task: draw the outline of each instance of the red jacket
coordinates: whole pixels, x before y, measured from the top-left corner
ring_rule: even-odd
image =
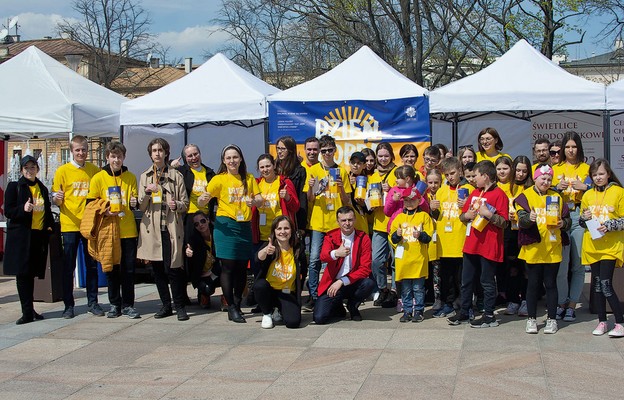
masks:
[[[320,256],[321,262],[328,263],[322,277],[318,289],[318,296],[322,296],[326,291],[337,278],[337,275],[344,261],[344,257],[333,260],[331,256],[331,251],[338,249],[342,242],[342,236],[339,228],[327,233],[324,239]],[[356,230],[354,241],[351,248],[352,263],[351,270],[347,276],[351,283],[366,278],[371,274],[372,254],[372,247],[370,238],[366,233]]]
[[[296,227],[297,220],[296,218],[296,214],[300,207],[298,194],[291,180],[281,175],[277,175],[280,182],[279,186],[279,190],[285,188],[290,196],[290,200],[286,201],[284,198],[280,198],[280,206],[282,214],[287,216],[292,220]],[[253,243],[260,243],[259,211],[255,205],[252,209],[252,237]],[[261,178],[255,178],[258,183],[263,179]]]

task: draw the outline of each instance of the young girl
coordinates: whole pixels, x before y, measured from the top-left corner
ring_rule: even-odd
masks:
[[[476,154],[474,150],[471,145],[469,146],[460,146],[458,153],[458,158],[463,166],[471,162],[473,163],[476,162]]]
[[[301,289],[299,255],[300,247],[295,232],[295,225],[289,217],[283,215],[275,218],[272,223],[268,240],[255,256],[260,266],[260,274],[254,285],[255,295],[263,314],[261,326],[264,330],[272,328],[276,322],[283,322],[287,328],[298,328],[301,321],[300,293]]]
[[[496,276],[498,293],[498,301],[502,302],[509,300],[508,306],[504,313],[507,315],[513,315],[518,311],[520,303],[515,301],[517,299],[508,299],[507,295],[509,270],[515,267],[518,252],[517,239],[517,219],[515,213],[515,209],[512,207],[513,201],[519,193],[515,183],[515,172],[512,168],[513,164],[512,160],[506,156],[500,156],[494,163],[496,168],[497,180],[497,184],[506,194],[509,201],[509,218],[510,224],[505,228],[504,235],[504,263],[497,268]]]
[[[562,236],[561,231],[569,228],[571,224],[567,207],[558,193],[550,188],[553,174],[552,168],[546,164],[541,164],[534,171],[535,185],[518,196],[515,201],[519,226],[519,242],[521,246],[518,258],[525,261],[528,278],[528,284],[526,297],[528,317],[525,329],[527,333],[534,334],[538,333],[537,322],[537,303],[542,285],[546,289],[547,311],[548,317],[544,333],[553,334],[557,331],[556,311],[557,303],[557,295],[556,278],[562,256]],[[553,200],[559,207],[550,207]]]
[[[589,189],[591,182],[589,175],[589,165],[584,162],[584,153],[581,139],[578,133],[570,131],[564,134],[560,155],[560,163],[553,165],[554,175],[552,185],[563,195],[563,201],[568,204],[572,221],[572,226],[569,231],[570,245],[564,246],[562,259],[557,280],[557,285],[559,296],[559,308],[557,312],[557,319],[562,319],[568,323],[576,320],[575,312],[576,304],[579,301],[584,283],[585,269],[581,262],[581,246],[583,239],[583,229],[578,223],[580,216],[580,205],[583,193]],[[568,282],[568,275],[572,276]]]
[[[424,317],[425,280],[427,276],[428,252],[427,245],[431,240],[433,232],[433,222],[428,214],[419,210],[418,205],[420,201],[418,193],[410,188],[402,190],[402,197],[404,204],[404,209],[392,222],[390,230],[390,240],[395,249],[396,280],[401,282],[401,297],[404,309],[400,322],[422,322]]]
[[[365,162],[365,166],[364,171],[365,175],[369,176],[373,174],[375,172],[376,162],[376,157],[375,153],[372,149],[368,148],[364,148],[360,151],[366,156]]]
[[[580,225],[586,229],[583,236],[582,249],[582,264],[591,266],[591,280],[596,302],[599,322],[597,327],[592,333],[596,335],[602,335],[608,331],[608,325],[606,311],[606,301],[608,301],[615,319],[615,327],[608,333],[610,337],[624,337],[624,320],[618,296],[612,285],[614,268],[622,266],[624,259],[624,236],[623,230],[624,207],[624,191],[620,182],[613,172],[607,160],[603,159],[597,159],[591,165],[588,171],[595,186],[582,196]]]
[[[443,180],[441,171],[433,169],[428,171],[426,178],[428,188],[426,194],[430,209],[430,214],[433,220],[433,233],[432,240],[429,244],[428,248],[429,264],[429,269],[431,280],[427,285],[433,288],[434,300],[432,308],[434,312],[442,308],[443,304],[440,297],[440,283],[439,270],[440,266],[439,259],[436,228],[435,220],[439,217],[440,211],[440,201],[436,198],[436,194],[440,188]]]

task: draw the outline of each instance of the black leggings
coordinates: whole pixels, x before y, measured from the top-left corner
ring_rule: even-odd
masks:
[[[615,260],[602,260],[591,265],[591,277],[592,287],[595,293],[596,305],[599,321],[607,321],[606,308],[606,301],[608,301],[614,315],[616,323],[623,323],[624,320],[618,297],[613,288],[612,282],[615,266]]]
[[[282,314],[284,322],[287,328],[299,328],[301,320],[301,307],[297,300],[297,295],[294,293],[284,293],[280,290],[273,289],[265,278],[260,278],[255,283],[253,287],[256,299],[260,307],[263,314],[271,314],[274,307],[278,307]]]
[[[233,260],[221,259],[221,269],[220,281],[223,294],[229,306],[230,305],[235,305],[239,308],[247,280],[246,268],[247,269],[248,260]]]
[[[558,296],[556,281],[558,271],[560,263],[549,263],[531,264],[527,263],[526,268],[528,276],[527,290],[526,295],[528,318],[536,318],[537,308],[537,301],[540,294],[542,284],[546,289],[547,314],[549,319],[556,319],[556,312]]]

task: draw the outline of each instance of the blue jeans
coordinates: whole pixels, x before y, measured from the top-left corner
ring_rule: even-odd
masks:
[[[493,315],[494,311],[496,296],[496,286],[495,275],[498,263],[487,259],[479,255],[468,254],[464,254],[463,259],[461,291],[461,314],[468,315],[469,310],[472,306],[472,301],[474,289],[474,283],[477,278],[476,273],[481,266],[480,282],[483,289],[484,299],[484,305],[485,315]]]
[[[580,216],[580,211],[578,206],[576,210],[570,212],[570,216],[572,220],[572,225],[568,233],[570,237],[570,246],[563,246],[562,258],[557,277],[558,303],[562,305],[569,301],[575,303],[579,301],[583,288],[585,277],[585,269],[581,262],[581,249],[584,230],[578,223]],[[571,271],[571,277],[568,285],[568,271]]]
[[[62,278],[63,300],[65,307],[74,306],[75,304],[73,293],[74,285],[74,273],[76,266],[77,251],[79,243],[82,242],[86,272],[85,284],[88,303],[90,305],[98,303],[98,275],[97,264],[88,253],[88,241],[78,232],[62,232],[63,252],[63,269]]]
[[[409,279],[404,279],[400,281],[401,285],[401,296],[404,313],[411,313],[414,311],[424,311],[425,301],[425,278]]]
[[[308,284],[310,296],[314,299],[318,299],[318,289],[321,270],[322,265],[320,259],[320,255],[324,238],[326,234],[323,232],[311,230],[310,249],[310,258],[308,272]]]
[[[372,238],[372,273],[377,286],[378,290],[387,289],[387,272],[385,264],[390,254],[390,246],[387,233],[377,231],[373,231]]]

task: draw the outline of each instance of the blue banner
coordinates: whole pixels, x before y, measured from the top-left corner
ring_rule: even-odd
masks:
[[[312,136],[318,137],[327,134],[335,138],[337,142],[343,141],[364,143],[381,141],[418,143],[431,141],[429,110],[429,100],[425,96],[401,99],[368,101],[364,100],[309,102],[276,101],[269,103],[269,143],[273,144],[281,136],[291,136],[299,143]]]

